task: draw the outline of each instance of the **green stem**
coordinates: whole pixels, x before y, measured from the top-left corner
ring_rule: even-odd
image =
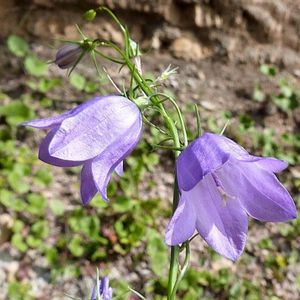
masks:
[[[125,57],[123,57],[134,78],[137,83],[142,89],[147,96],[151,99],[154,98],[154,104],[160,108],[162,115],[173,139],[175,151],[175,157],[178,157],[181,151],[178,149],[182,147],[181,146],[178,131],[173,120],[169,116],[166,111],[163,105],[160,101],[158,97],[146,83],[143,78],[133,66],[132,62]],[[180,281],[179,274],[179,246],[171,246],[171,254],[169,271],[168,284],[168,295],[167,299],[171,300],[175,299],[176,295],[176,291]],[[174,188],[173,201],[173,214],[178,206],[179,194],[176,176],[175,174]],[[186,130],[181,113],[175,101],[171,101],[174,104],[179,116],[183,133],[185,146],[187,146],[187,137]]]
[[[179,118],[180,125],[183,133],[184,146],[186,147],[188,144],[188,139],[186,131],[185,123],[180,109],[178,105],[175,100],[171,97],[164,93],[156,93],[152,96],[160,95],[165,97],[172,103],[175,108],[176,111]]]
[[[175,300],[176,298],[176,293],[180,283],[184,276],[189,266],[190,257],[190,253],[189,242],[188,240],[185,244],[186,252],[185,258],[182,269],[181,270],[174,285],[170,298],[167,299],[169,300]]]
[[[133,67],[131,61],[124,57],[126,63],[132,74],[135,80],[139,85],[147,96],[154,98],[154,103],[161,109],[162,115],[170,132],[170,133],[173,138],[175,148],[180,148],[180,141],[177,129],[173,121],[169,116],[166,111],[163,105],[159,100],[157,96],[154,95],[152,90],[147,84],[142,77]],[[168,288],[168,300],[172,300],[172,293],[174,289],[177,280],[178,274],[178,270],[179,262],[178,264],[179,252],[179,246],[171,246],[171,255],[169,271]],[[176,175],[175,177],[174,187],[173,202],[173,214],[178,206],[179,196]],[[176,157],[180,155],[180,150],[175,150],[174,152]],[[186,137],[186,131],[184,125],[182,129],[185,134]]]
[[[154,106],[155,106],[159,109],[167,127],[173,140],[174,146],[174,151],[175,157],[179,157],[181,146],[178,130],[172,118],[168,114],[162,102],[159,98],[159,93],[155,93],[142,76],[136,68],[134,64],[129,57],[120,50],[117,46],[112,43],[108,42],[103,42],[99,45],[110,46],[116,50],[121,55],[124,60],[125,65],[128,67],[134,79],[145,95],[148,96]],[[182,278],[179,273],[179,259],[180,246],[171,246],[171,253],[168,282],[168,300],[174,300],[176,296],[176,291],[180,281]],[[173,104],[178,114],[184,139],[184,146],[187,146],[188,143],[185,125],[182,116],[181,112],[176,102],[172,99],[170,100]],[[173,214],[178,206],[179,194],[176,175],[175,173],[174,189],[173,202]]]
[[[178,246],[172,246],[171,249],[171,254],[169,271],[168,284],[168,290],[167,299],[170,300],[172,299],[172,292],[174,288],[178,275],[179,267],[179,263],[178,259],[179,257],[180,247]],[[179,197],[178,187],[176,175],[175,176],[173,194],[173,215],[178,205]]]

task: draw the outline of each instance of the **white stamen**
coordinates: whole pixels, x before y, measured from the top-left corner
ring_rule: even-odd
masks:
[[[220,180],[217,176],[216,174],[212,173],[212,176],[216,184],[217,188],[218,191],[222,199],[222,205],[225,207],[227,203],[230,199],[233,200],[237,199],[235,198],[237,197],[227,194]]]

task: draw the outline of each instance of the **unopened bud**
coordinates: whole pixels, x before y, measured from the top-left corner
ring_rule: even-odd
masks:
[[[59,68],[63,69],[67,69],[74,66],[78,61],[80,57],[82,54],[83,49],[82,48],[79,44],[73,44],[69,43],[71,44],[66,44],[61,47],[58,51],[54,62]]]
[[[149,97],[145,96],[141,96],[133,100],[137,106],[141,108],[145,108],[145,107],[149,106],[150,102],[150,101]]]

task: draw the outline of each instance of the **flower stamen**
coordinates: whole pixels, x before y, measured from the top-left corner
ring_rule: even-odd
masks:
[[[225,207],[227,203],[230,199],[235,201],[236,197],[227,193],[226,192],[220,180],[216,174],[215,173],[211,173],[215,183],[216,183],[217,189],[222,199],[222,206],[224,206]]]

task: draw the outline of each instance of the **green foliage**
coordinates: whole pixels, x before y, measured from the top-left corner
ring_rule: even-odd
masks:
[[[35,117],[35,109],[49,108],[54,109],[51,91],[62,87],[63,81],[59,78],[46,78],[47,66],[34,56],[30,51],[27,43],[16,37],[10,37],[7,43],[10,51],[24,63],[27,73],[26,94],[19,99],[13,99],[0,92],[0,99],[5,104],[0,107],[0,209],[13,217],[13,223],[10,243],[14,249],[23,255],[29,250],[33,249],[37,255],[45,257],[52,276],[68,278],[81,276],[82,263],[87,260],[97,264],[130,254],[133,267],[139,270],[141,261],[146,261],[153,274],[143,289],[156,300],[165,300],[166,282],[164,278],[168,263],[167,248],[163,241],[162,219],[158,216],[170,215],[165,209],[166,203],[165,199],[149,199],[138,190],[142,181],[142,191],[153,188],[158,183],[148,175],[149,171],[155,176],[160,155],[153,151],[153,145],[159,144],[165,137],[153,126],[131,156],[126,160],[124,175],[120,178],[114,175],[107,191],[111,200],[108,204],[97,195],[86,208],[82,206],[79,199],[61,199],[54,194],[54,199],[40,191],[45,189],[52,190],[53,168],[39,162],[33,149],[32,131],[15,125]],[[179,299],[187,300],[202,299],[261,299],[265,297],[274,300],[278,298],[273,294],[272,287],[266,287],[248,277],[243,271],[233,272],[231,267],[223,267],[223,261],[212,251],[207,251],[195,269],[191,267],[180,286]],[[234,113],[222,112],[216,117],[211,116],[202,122],[208,125],[210,131],[219,132],[230,118],[234,126],[228,126],[226,133],[233,136],[258,155],[275,156],[287,160],[292,166],[300,163],[300,135],[296,133],[287,133],[279,135],[270,130],[264,130],[252,117],[250,111],[237,118]],[[263,249],[264,257],[257,256],[260,263],[258,269],[261,273],[273,274],[280,281],[285,275],[288,267],[299,261],[299,252],[290,249],[300,234],[300,221],[296,220],[290,223],[278,224],[279,231],[276,235],[256,241],[258,250]],[[295,101],[299,101],[297,92],[288,81],[278,81],[278,93],[271,95],[264,91],[258,82],[253,98],[260,103],[268,101],[286,113],[291,113],[296,106]],[[76,92],[93,93],[99,92],[105,82],[101,77],[98,82],[92,81],[80,74],[74,73],[70,77],[71,84]],[[31,300],[29,285],[12,280],[9,284],[8,299],[20,299]],[[116,295],[125,300],[129,295],[125,280],[111,281]],[[263,66],[260,71],[273,81],[278,71],[272,66]],[[246,253],[235,267],[242,270],[249,261]],[[300,186],[300,180],[287,178],[292,189],[297,190]],[[65,176],[78,173],[78,169],[74,171],[66,170]],[[194,107],[186,107],[192,114]],[[25,146],[24,139],[28,139],[29,146]],[[157,121],[155,114],[148,117]],[[194,132],[189,132],[189,137],[194,138]],[[300,277],[297,281],[300,287]],[[166,89],[166,93],[173,94]],[[282,246],[286,252],[280,250]]]
[[[29,88],[35,91],[39,91],[41,93],[46,93],[53,89],[54,88],[61,85],[62,83],[62,81],[58,78],[49,79],[47,78],[42,78],[37,81],[32,79],[32,80],[27,81],[27,84]]]
[[[252,97],[253,97],[254,100],[258,102],[262,102],[265,101],[266,97],[266,96],[262,89],[260,84],[257,82],[255,85]]]
[[[264,64],[260,66],[260,72],[265,75],[271,77],[272,77],[276,76],[278,71],[277,70],[275,66],[271,65]]]
[[[63,203],[61,201],[57,200],[53,200],[49,202],[49,206],[51,210],[55,216],[61,216],[63,215],[65,210],[64,207]]]
[[[286,112],[296,109],[299,105],[299,93],[291,86],[290,85],[287,80],[282,79],[279,81],[279,85],[280,91],[277,95],[272,95],[272,99],[276,106],[283,111]]]
[[[24,64],[26,71],[31,75],[39,77],[38,76],[46,75],[47,69],[48,71],[48,66],[46,63],[34,56],[27,56],[24,62]]]
[[[299,93],[291,84],[286,78],[280,78],[276,83],[279,91],[278,93],[274,93],[270,95],[263,91],[260,82],[256,82],[254,87],[253,94],[253,99],[258,102],[263,102],[270,98],[276,106],[280,110],[287,113],[299,107]],[[261,73],[267,76],[271,80],[275,78],[278,72],[275,66],[268,65],[261,65],[260,69]]]
[[[102,78],[99,78],[99,82],[91,81],[87,79],[87,78],[80,74],[73,71],[69,78],[70,85],[76,90],[90,94],[93,94],[102,90],[102,86],[103,86],[108,82],[106,78],[100,74]]]
[[[23,283],[16,281],[12,281],[9,283],[8,290],[8,295],[9,299],[16,300],[32,300],[35,298],[29,294],[29,290],[30,288],[29,284]]]
[[[72,73],[70,76],[70,84],[75,88],[80,91],[83,91],[86,83],[86,78],[81,75],[77,73],[73,72]]]
[[[8,49],[15,55],[19,57],[23,57],[28,53],[29,47],[27,42],[22,38],[15,35],[10,35],[7,41]]]
[[[30,119],[34,118],[34,112],[24,103],[20,100],[16,100],[11,102],[6,105],[0,107],[0,117],[3,116],[6,120],[9,125],[14,126],[18,125],[20,123]]]
[[[150,265],[154,273],[159,277],[166,276],[166,267],[168,264],[169,259],[168,256],[168,249],[166,245],[163,241],[163,239],[162,235],[157,232],[156,230],[150,229],[149,231],[148,229],[147,244],[147,253],[149,257]]]
[[[25,243],[23,238],[21,234],[17,233],[15,233],[12,237],[12,238],[11,242],[13,247],[14,247],[21,252],[26,252],[28,248],[27,244]]]

